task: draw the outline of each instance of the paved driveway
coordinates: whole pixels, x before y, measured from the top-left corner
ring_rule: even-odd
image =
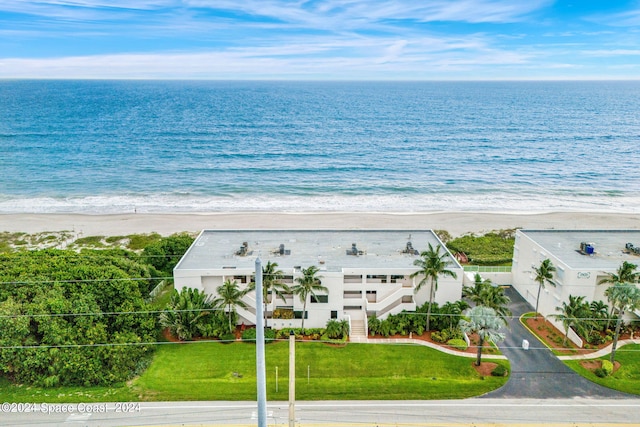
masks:
[[[509,381],[502,387],[481,397],[494,398],[562,398],[583,397],[606,398],[624,398],[637,397],[600,386],[585,379],[571,370],[561,361],[520,323],[519,316],[524,313],[534,310],[514,289],[508,288],[505,293],[512,299],[510,307],[515,317],[509,321],[510,330],[506,332],[506,338],[499,346],[504,355],[509,359],[512,371]],[[527,339],[530,344],[528,351],[522,348],[523,339]]]

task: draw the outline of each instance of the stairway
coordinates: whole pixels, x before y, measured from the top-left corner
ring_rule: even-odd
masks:
[[[361,342],[366,340],[367,336],[364,324],[364,320],[351,320],[351,329],[349,338],[351,342]]]

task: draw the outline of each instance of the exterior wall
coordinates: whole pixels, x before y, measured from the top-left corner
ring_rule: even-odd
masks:
[[[307,317],[304,323],[309,328],[324,327],[333,314],[339,320],[350,314],[352,318],[363,318],[366,311],[367,315],[375,314],[381,318],[405,310],[412,310],[428,301],[430,282],[425,283],[418,293],[413,292],[422,277],[409,278],[415,269],[396,269],[373,268],[369,269],[347,269],[337,272],[319,271],[322,285],[328,288],[328,302],[315,302],[307,301]],[[240,287],[247,286],[254,271],[235,269],[183,270],[174,271],[174,275],[176,290],[185,286],[202,290],[211,295],[216,295],[216,288],[228,279],[239,281],[239,277],[246,276],[245,284]],[[441,305],[449,301],[460,300],[464,273],[457,264],[448,268],[456,273],[458,278],[440,277],[434,301]],[[285,302],[278,298],[271,299],[267,308],[269,318],[276,308],[291,308],[295,311],[303,311],[304,303],[296,296],[288,295]],[[243,299],[251,308],[247,310],[237,309],[240,318],[238,323],[255,324],[255,292],[251,292]],[[302,319],[284,319],[268,318],[267,325],[277,329],[286,328],[299,328],[302,324]],[[285,276],[293,276],[293,283],[288,283],[289,287],[295,284],[295,278],[302,276],[299,270],[282,269]],[[317,295],[325,295],[321,292]]]
[[[615,268],[605,269],[601,266],[573,268],[562,260],[549,254],[546,250],[524,233],[518,230],[516,234],[512,273],[513,287],[535,308],[538,284],[535,280],[535,273],[532,267],[538,267],[544,259],[549,258],[556,269],[553,276],[556,287],[546,284],[541,291],[538,311],[545,316],[559,313],[556,309],[569,299],[569,295],[576,296],[584,296],[587,302],[601,300],[607,303],[607,298],[603,295],[609,285],[597,285],[599,281],[607,277],[607,273],[615,272]]]

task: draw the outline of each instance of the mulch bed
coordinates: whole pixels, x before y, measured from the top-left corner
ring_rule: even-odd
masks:
[[[580,362],[581,366],[593,372],[598,368],[602,368],[602,361],[597,359],[593,359],[591,360],[585,360]],[[615,361],[613,365],[613,372],[615,372],[620,368],[621,364],[617,361]]]
[[[527,318],[525,322],[527,326],[531,330],[542,339],[544,343],[561,354],[572,355],[579,351],[581,355],[591,353],[608,346],[612,342],[606,342],[597,346],[589,344],[590,349],[582,348],[578,348],[574,343],[567,339],[566,345],[563,345],[562,341],[564,338],[564,332],[559,330],[541,316],[537,318]],[[629,338],[629,334],[620,334],[619,340]]]

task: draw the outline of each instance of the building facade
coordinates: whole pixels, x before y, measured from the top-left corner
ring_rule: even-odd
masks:
[[[607,278],[609,273],[615,273],[624,261],[640,264],[640,249],[634,250],[640,243],[640,230],[600,230],[596,231],[584,230],[518,230],[516,234],[512,271],[512,285],[534,308],[539,285],[535,280],[536,274],[532,267],[539,267],[542,261],[548,258],[556,269],[553,275],[554,286],[546,285],[540,294],[538,311],[545,316],[560,313],[556,308],[569,300],[569,296],[583,296],[589,302],[601,300],[607,303],[605,291],[609,285],[598,283]],[[557,321],[549,319],[563,330]]]
[[[227,280],[236,280],[242,289],[253,281],[256,257],[260,257],[263,267],[269,262],[277,263],[284,276],[283,282],[290,287],[296,285],[296,279],[302,276],[302,270],[312,266],[319,267],[318,277],[329,292],[320,292],[308,300],[305,327],[324,327],[329,319],[347,319],[361,322],[373,314],[381,318],[406,310],[412,310],[429,300],[429,283],[425,284],[419,292],[414,291],[423,276],[409,277],[418,270],[413,263],[430,244],[434,247],[441,245],[443,254],[448,254],[449,268],[458,278],[440,277],[435,300],[439,304],[460,299],[462,290],[463,270],[432,231],[417,230],[371,231],[342,230],[338,231],[266,230],[227,231],[203,230],[174,269],[175,288],[180,289],[184,286],[201,290],[215,297],[217,288]],[[277,329],[301,326],[303,314],[303,301],[289,293],[284,299],[267,297],[267,325]],[[243,297],[248,309],[238,308],[239,322],[249,325],[256,323],[256,308],[255,291]]]

